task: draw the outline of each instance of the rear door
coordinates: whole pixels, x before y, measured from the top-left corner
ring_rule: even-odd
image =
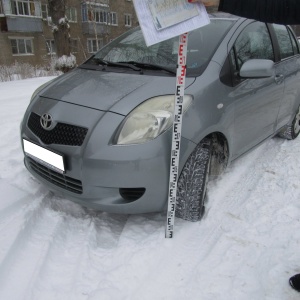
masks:
[[[299,105],[300,95],[300,64],[299,45],[296,39],[292,33],[289,27],[283,25],[273,24],[274,31],[277,41],[277,47],[279,54],[278,62],[276,65],[279,74],[284,77],[284,93],[282,98],[277,122],[277,129],[279,129],[290,122],[296,110]]]

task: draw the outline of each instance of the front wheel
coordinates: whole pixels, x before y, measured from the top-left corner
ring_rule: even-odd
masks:
[[[292,124],[290,125],[285,126],[283,130],[279,133],[279,136],[286,139],[291,140],[296,139],[300,132],[300,107],[299,107],[293,120]]]
[[[176,216],[185,220],[192,221],[199,221],[203,216],[205,209],[204,203],[206,194],[206,188],[209,176],[212,153],[212,140],[207,138],[202,141],[199,144],[190,156],[185,164],[178,180],[176,206]]]

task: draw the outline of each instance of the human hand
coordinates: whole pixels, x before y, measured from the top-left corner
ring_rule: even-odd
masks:
[[[219,0],[188,0],[189,3],[193,3],[198,2],[202,3],[206,6],[218,6],[219,4]]]

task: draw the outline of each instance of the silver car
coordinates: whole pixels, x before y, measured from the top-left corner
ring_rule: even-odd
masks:
[[[108,212],[131,214],[162,211],[166,209],[168,194],[174,100],[176,77],[178,38],[171,39],[146,48],[141,30],[137,28],[119,37],[103,48],[84,63],[74,70],[57,78],[36,90],[26,111],[21,126],[21,137],[25,158],[25,165],[31,174],[57,193],[82,205]],[[211,15],[211,24],[189,33],[188,49],[186,66],[187,74],[183,107],[184,111],[181,143],[180,174],[178,181],[176,216],[191,221],[198,221],[203,216],[207,177],[217,175],[233,160],[275,135],[290,139],[296,138],[300,130],[300,57],[297,39],[290,27],[268,24],[224,14]]]

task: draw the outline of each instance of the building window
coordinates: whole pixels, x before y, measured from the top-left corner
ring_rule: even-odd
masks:
[[[41,4],[41,9],[42,19],[47,20],[48,20],[48,5],[46,4]]]
[[[100,11],[100,23],[107,23],[107,17],[108,13],[105,11]]]
[[[22,1],[12,1],[12,4],[13,14],[19,15],[32,16],[36,16],[35,4],[34,1],[24,0]]]
[[[131,14],[125,14],[125,26],[127,27],[131,27],[132,25],[132,18]]]
[[[76,39],[70,39],[70,43],[71,53],[78,53],[78,40]]]
[[[95,10],[91,12],[92,19],[89,21],[95,21],[97,23],[105,23],[106,25],[107,21],[107,12],[102,10]]]
[[[103,39],[97,39],[99,40],[93,39],[89,39],[87,40],[87,44],[88,52],[90,53],[94,53],[98,51],[99,49],[103,47]]]
[[[69,22],[72,22],[77,23],[77,12],[76,8],[72,7],[70,7],[66,9],[66,17],[68,18]]]
[[[54,39],[47,39],[46,42],[46,49],[48,54],[51,55],[56,54],[56,47]]]
[[[81,7],[82,20],[83,22],[87,22],[87,6],[86,4],[82,4]]]
[[[88,4],[90,5],[84,4],[82,4],[82,18],[83,22],[87,22],[90,21],[103,24],[107,24],[108,22],[108,12],[99,6]]]
[[[33,41],[32,43],[33,38],[10,38],[12,50],[13,55],[22,55],[33,54]]]
[[[118,25],[117,13],[115,12],[110,12],[109,15],[109,24],[112,25]]]

